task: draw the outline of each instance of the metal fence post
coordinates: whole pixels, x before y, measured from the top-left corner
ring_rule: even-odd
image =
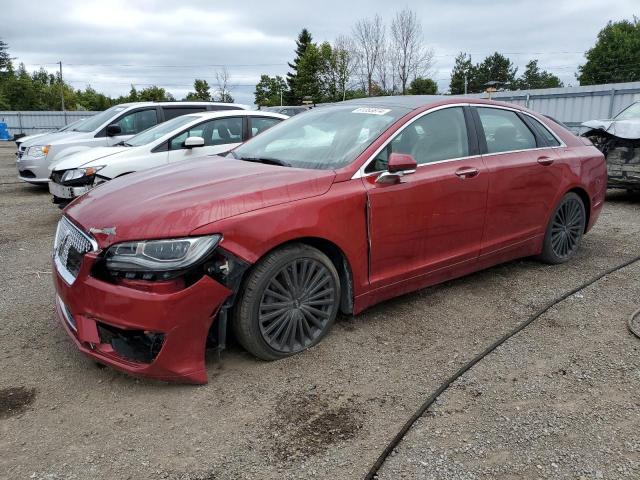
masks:
[[[18,117],[19,129],[19,133],[24,133],[23,130],[22,119],[22,115],[20,111],[17,112]]]
[[[610,94],[609,111],[608,118],[613,118],[614,105],[615,93],[616,91],[613,87],[610,92],[612,92]]]

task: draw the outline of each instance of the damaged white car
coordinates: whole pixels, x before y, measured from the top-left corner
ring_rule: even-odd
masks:
[[[597,148],[601,150],[606,157],[608,174],[608,187],[613,188],[621,188],[630,191],[640,191],[640,102],[634,102],[612,119],[606,120],[593,120],[585,122],[581,125],[588,129],[583,135],[591,140]]]

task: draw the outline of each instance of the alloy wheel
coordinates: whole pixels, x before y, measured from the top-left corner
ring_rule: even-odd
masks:
[[[336,306],[336,289],[335,280],[325,265],[313,258],[300,258],[289,262],[271,278],[263,292],[258,312],[258,317],[261,334],[268,345],[275,350],[284,353],[294,353],[305,349],[323,334]]]
[[[571,256],[576,250],[584,228],[584,211],[581,202],[575,198],[568,198],[560,207],[557,211],[553,220],[551,230],[551,244],[553,251],[558,257],[563,258]]]

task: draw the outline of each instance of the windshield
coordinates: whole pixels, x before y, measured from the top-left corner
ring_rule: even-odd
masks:
[[[402,108],[389,108],[359,107],[355,105],[338,105],[318,108],[301,115],[293,117],[275,126],[232,151],[232,156],[241,159],[269,161],[275,163],[301,168],[320,169],[337,169],[350,163],[363,151],[390,125],[410,110]]]
[[[128,107],[122,106],[114,106],[102,112],[90,117],[86,119],[78,125],[74,126],[70,131],[87,132],[91,132],[95,130],[103,124],[108,120],[119,113],[125,110]]]
[[[87,119],[85,118],[81,118],[83,119],[77,120],[69,124],[64,126],[58,130],[60,132],[69,130],[73,130],[83,122]]]
[[[614,118],[617,120],[623,120],[640,119],[640,102],[632,104],[620,113]]]
[[[125,145],[130,146],[139,146],[148,144],[166,135],[176,129],[201,117],[197,115],[187,115],[185,116],[180,116],[150,128],[136,135],[125,142]]]

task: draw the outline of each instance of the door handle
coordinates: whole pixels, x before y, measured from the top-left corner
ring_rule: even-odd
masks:
[[[547,156],[540,156],[542,157],[538,157],[537,161],[540,165],[547,166],[553,164],[554,160],[551,158]]]
[[[473,167],[465,167],[458,169],[455,173],[459,178],[464,179],[468,178],[472,178],[478,175],[479,174],[479,170],[477,168]]]

